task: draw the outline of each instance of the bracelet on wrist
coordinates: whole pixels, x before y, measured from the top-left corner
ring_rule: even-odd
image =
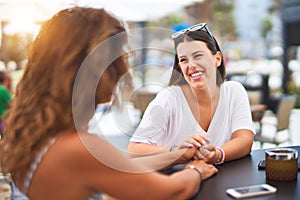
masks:
[[[179,147],[176,145],[172,145],[169,150],[171,152],[175,150],[175,148]]]
[[[188,165],[183,169],[192,169],[198,172],[200,176],[200,180],[203,181],[204,177],[202,169],[195,167],[197,166],[192,165]]]
[[[218,162],[214,163],[218,165],[219,165],[223,163],[224,163],[225,157],[225,153],[223,149],[219,147],[216,147],[216,150],[219,150],[221,152],[221,156],[222,156],[220,160],[218,160]]]

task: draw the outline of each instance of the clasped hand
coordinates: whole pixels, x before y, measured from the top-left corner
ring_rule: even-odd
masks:
[[[209,140],[205,135],[201,134],[194,134],[194,135],[187,137],[178,147],[178,149],[193,148],[193,147],[197,149],[196,150],[193,156],[193,159],[196,160],[202,160],[206,162],[206,163],[215,164],[217,161],[218,163],[218,158],[217,149],[211,144]]]

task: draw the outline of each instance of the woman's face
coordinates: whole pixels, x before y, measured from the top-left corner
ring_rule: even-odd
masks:
[[[221,64],[221,60],[222,56],[220,52],[217,52],[214,56],[211,52],[207,47],[206,43],[201,41],[186,41],[179,44],[176,49],[178,57],[179,62],[178,64],[181,69],[184,76],[186,80],[191,87],[196,89],[207,88],[207,86],[212,87],[216,84],[216,71],[217,67]]]

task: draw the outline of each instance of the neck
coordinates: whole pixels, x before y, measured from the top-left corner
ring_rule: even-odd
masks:
[[[191,88],[190,86],[190,89],[193,94],[193,95],[197,100],[197,102],[203,105],[204,104],[210,104],[214,102],[218,101],[220,92],[220,87],[217,85],[216,85],[212,88],[207,88],[203,90],[200,90],[196,88]]]

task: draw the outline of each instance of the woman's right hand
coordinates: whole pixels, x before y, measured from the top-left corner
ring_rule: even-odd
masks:
[[[202,172],[203,180],[200,181],[202,181],[207,179],[218,172],[218,170],[214,165],[206,163],[205,161],[201,160],[195,160],[188,164],[189,165],[193,165],[198,168],[202,170]]]

